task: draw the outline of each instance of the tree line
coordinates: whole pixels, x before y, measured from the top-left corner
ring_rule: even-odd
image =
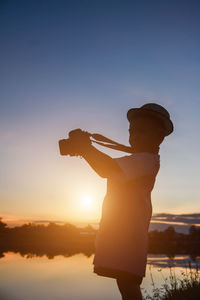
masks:
[[[5,252],[11,251],[14,252],[19,252],[23,256],[29,257],[34,256],[40,256],[47,255],[50,259],[57,255],[71,256],[78,253],[82,253],[89,257],[94,253],[95,249],[94,243],[96,234],[98,230],[89,225],[79,228],[72,224],[68,223],[61,225],[59,225],[53,222],[49,222],[48,225],[32,223],[32,222],[11,228],[9,228],[5,222],[4,223],[0,217],[0,257],[3,257]],[[193,225],[189,228],[188,234],[178,233],[175,231],[173,226],[169,226],[166,230],[162,231],[154,230],[149,232],[149,244],[148,253],[155,254],[165,254],[172,258],[176,254],[191,254],[194,258],[200,254],[200,229]]]

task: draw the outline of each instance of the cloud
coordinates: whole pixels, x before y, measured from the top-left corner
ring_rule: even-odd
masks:
[[[160,213],[152,216],[152,221],[158,221],[162,223],[166,222],[172,224],[172,223],[177,224],[179,223],[181,225],[199,225],[200,227],[200,213],[192,214],[172,214]]]
[[[176,232],[184,233],[187,234],[190,227],[190,226],[194,225],[196,226],[200,226],[200,215],[199,213],[195,214],[180,214],[178,215],[176,214],[159,213],[153,215],[151,221],[149,229],[149,231],[156,230],[163,231],[170,226],[173,226]]]

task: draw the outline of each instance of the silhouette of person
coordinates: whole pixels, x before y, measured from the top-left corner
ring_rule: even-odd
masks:
[[[155,103],[148,103],[139,108],[130,108],[127,113],[127,118],[129,122],[129,142],[133,150],[133,154],[127,155],[117,158],[113,158],[95,148],[92,144],[88,136],[80,133],[79,137],[74,139],[74,144],[77,148],[75,152],[82,156],[95,171],[99,175],[103,178],[107,178],[107,191],[103,202],[100,222],[98,231],[95,242],[95,253],[93,261],[94,267],[94,273],[103,276],[110,277],[115,279],[123,300],[142,299],[140,285],[145,275],[147,258],[148,242],[148,230],[152,213],[151,194],[160,165],[159,145],[163,142],[164,138],[173,132],[173,125],[168,112],[163,106]]]

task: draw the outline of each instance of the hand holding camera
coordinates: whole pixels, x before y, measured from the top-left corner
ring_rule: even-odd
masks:
[[[77,129],[75,129],[69,132],[69,138],[67,139],[63,139],[59,141],[60,154],[63,155],[77,156],[82,155],[83,151],[89,146],[91,145],[90,134],[86,131],[84,131],[79,128]]]

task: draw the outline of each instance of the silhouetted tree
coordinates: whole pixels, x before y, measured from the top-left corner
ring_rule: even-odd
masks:
[[[169,226],[168,228],[164,230],[164,234],[166,239],[169,240],[174,240],[176,235],[176,234],[175,230],[173,226]]]
[[[195,237],[197,234],[197,229],[195,225],[191,225],[193,226],[190,226],[189,230],[189,234],[191,237]]]
[[[0,219],[0,257],[3,257],[3,253],[8,251],[19,252],[26,257],[42,256],[47,255],[49,259],[54,257],[56,255],[63,255],[67,257],[81,252],[89,257],[94,251],[95,234],[99,231],[95,229],[89,224],[82,228],[76,227],[74,224],[67,223],[60,225],[50,221],[48,225],[32,223],[31,222],[11,228],[7,227],[7,224]],[[171,258],[176,254],[190,254],[195,257],[195,256],[200,255],[200,229],[193,225],[189,230],[189,234],[177,233],[175,232],[174,227],[170,226],[164,231],[160,231],[156,230],[149,232],[149,253],[159,254],[164,253]]]
[[[3,222],[1,216],[0,219],[0,232],[4,232],[7,227],[7,224]]]

